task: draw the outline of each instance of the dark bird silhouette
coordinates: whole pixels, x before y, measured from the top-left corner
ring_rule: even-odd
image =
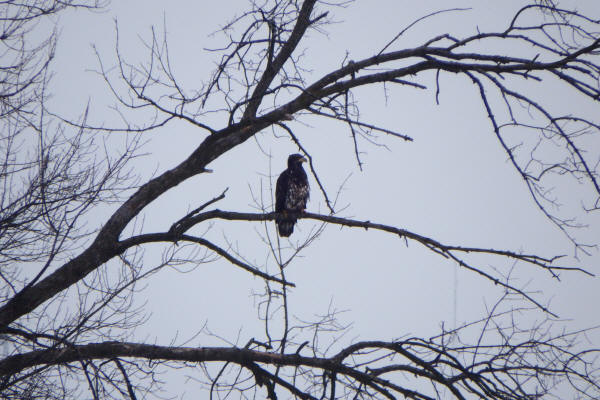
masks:
[[[301,164],[308,160],[300,154],[293,154],[288,157],[288,168],[282,172],[277,180],[275,198],[276,196],[275,211],[284,214],[276,219],[279,235],[282,237],[289,237],[292,233],[297,219],[286,214],[289,213],[296,213],[304,211],[309,197],[309,186],[307,176]]]

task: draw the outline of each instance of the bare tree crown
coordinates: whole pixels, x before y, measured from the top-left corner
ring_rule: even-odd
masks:
[[[99,74],[116,101],[121,123],[95,124],[94,109],[85,109],[77,121],[54,113],[47,103],[57,34],[33,44],[32,24],[72,8],[103,9],[110,5],[96,1],[30,0],[1,4],[0,134],[0,334],[3,353],[0,362],[0,396],[7,399],[94,398],[152,398],[164,387],[160,375],[184,374],[211,398],[228,396],[282,398],[535,399],[569,394],[572,398],[600,398],[597,349],[577,342],[583,333],[555,329],[556,316],[543,294],[522,285],[496,265],[508,262],[558,280],[562,274],[594,275],[588,266],[563,263],[563,256],[508,249],[453,243],[365,216],[348,217],[324,178],[327,164],[313,154],[305,127],[315,121],[333,121],[350,139],[357,170],[364,168],[363,150],[383,138],[408,142],[417,139],[398,126],[392,127],[362,117],[363,88],[380,88],[384,98],[409,90],[430,91],[433,105],[440,100],[445,78],[463,77],[477,98],[492,134],[538,209],[572,245],[577,256],[591,254],[597,244],[580,239],[581,217],[594,221],[600,207],[600,155],[597,144],[600,127],[595,115],[570,109],[537,92],[548,85],[592,108],[600,102],[600,16],[549,0],[524,2],[501,31],[478,30],[462,37],[451,32],[423,39],[417,46],[403,47],[403,36],[417,25],[459,9],[436,11],[415,20],[365,57],[339,60],[339,66],[320,75],[308,69],[305,56],[315,44],[307,37],[327,31],[341,7],[352,7],[351,1],[283,0],[251,1],[217,32],[226,44],[204,52],[215,60],[214,72],[193,89],[177,79],[167,37],[154,29],[143,43],[150,57],[142,63],[130,62],[117,37],[114,59],[96,50]],[[470,272],[504,293],[481,319],[423,338],[399,332],[396,339],[344,341],[349,329],[334,306],[311,322],[295,318],[291,290],[303,288],[288,277],[287,270],[330,225],[393,236],[403,246],[417,246]],[[169,190],[199,175],[215,173],[210,165],[247,141],[260,137],[288,139],[307,160],[307,172],[315,183],[310,198],[318,198],[326,212],[286,212],[287,218],[313,222],[312,228],[287,239],[277,237],[274,223],[283,216],[273,210],[273,176],[259,189],[251,188],[256,212],[214,208],[229,192],[209,194],[204,186],[189,200],[190,208],[161,231],[149,232],[141,228],[146,209],[160,202]],[[217,259],[258,279],[265,291],[253,294],[261,329],[243,345],[206,346],[201,340],[223,338],[204,326],[190,342],[155,343],[135,336],[147,319],[143,290],[166,268],[192,270]],[[145,133],[169,128],[176,121],[191,125],[203,139],[172,168],[144,181],[131,166],[141,151]],[[236,244],[233,231],[220,241],[206,232],[229,221],[253,226],[263,248],[255,254],[245,254]],[[578,187],[577,208],[560,209],[570,187]],[[86,224],[92,213],[105,214],[109,213],[97,229]],[[107,138],[120,134],[126,139],[120,149],[109,147]],[[522,328],[520,320],[531,314],[540,316],[536,325]],[[163,249],[162,258],[148,255],[155,245]],[[145,118],[142,124],[133,121],[138,114]]]

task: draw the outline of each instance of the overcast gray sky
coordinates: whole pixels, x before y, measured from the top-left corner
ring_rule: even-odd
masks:
[[[361,143],[364,171],[358,170],[353,153],[353,144],[345,125],[306,118],[290,122],[290,127],[302,137],[326,188],[334,195],[343,183],[339,204],[346,206],[341,215],[393,225],[451,244],[540,253],[544,255],[567,254],[566,262],[573,261],[573,245],[542,215],[496,140],[475,88],[465,77],[442,75],[439,106],[435,101],[435,78],[433,74],[418,80],[430,89],[392,88],[386,98],[382,87],[357,91],[364,120],[395,129],[415,139],[410,143],[384,136],[378,140],[388,148]],[[287,268],[287,278],[297,285],[290,296],[292,315],[306,321],[326,312],[331,302],[337,310],[349,310],[340,317],[341,322],[354,324],[347,339],[390,339],[407,335],[434,336],[443,322],[449,327],[480,317],[501,292],[498,287],[419,246],[384,233],[330,227]],[[222,45],[222,37],[209,35],[246,7],[246,1],[204,2],[129,0],[114,2],[105,13],[72,12],[61,17],[52,103],[58,112],[76,119],[90,101],[90,121],[112,126],[120,123],[117,115],[108,108],[115,103],[101,78],[92,71],[99,68],[91,45],[96,46],[106,68],[115,65],[116,20],[122,56],[132,63],[143,61],[147,54],[140,41],[149,40],[152,25],[159,32],[167,31],[172,65],[177,76],[192,89],[207,81],[219,57],[204,50]],[[333,18],[337,23],[325,28],[327,34],[312,33],[300,46],[307,49],[305,63],[312,80],[342,64],[347,51],[351,59],[360,59],[380,50],[398,32],[420,16],[449,7],[473,8],[435,16],[410,30],[392,46],[398,48],[414,46],[447,31],[458,36],[506,26],[519,1],[362,1],[334,11]],[[167,268],[148,280],[142,295],[149,315],[148,323],[137,331],[138,339],[165,344],[176,336],[181,340],[190,336],[207,323],[212,331],[241,345],[262,334],[262,324],[256,319],[257,305],[252,294],[263,290],[263,282],[219,260],[183,274]],[[144,213],[145,232],[163,229],[192,209],[229,188],[226,199],[215,206],[223,210],[254,211],[251,193],[268,192],[269,178],[284,169],[287,155],[298,150],[287,138],[275,138],[268,132],[242,145],[210,165],[214,173],[196,177],[172,190]],[[513,273],[515,285],[539,292],[534,296],[564,319],[571,330],[600,324],[598,279],[575,273],[562,274],[560,284],[530,266],[517,264]],[[206,135],[185,123],[175,123],[147,134],[146,156],[135,164],[145,178],[179,164]],[[256,232],[264,229],[260,223],[216,223],[207,234],[226,247],[229,240],[249,261],[261,263],[269,257]],[[581,238],[598,244],[600,223],[597,215],[588,217],[589,229],[581,231]],[[588,108],[569,93],[559,93],[556,105],[569,110]],[[312,193],[308,211],[326,213],[326,207],[311,177]],[[598,251],[593,248],[591,258],[580,254],[581,264],[594,273],[600,273]],[[301,241],[317,224],[302,220],[290,240]],[[147,254],[148,266],[158,262],[162,252],[152,248]],[[509,260],[498,259],[495,267],[506,272],[512,267]],[[209,344],[211,339],[202,336],[190,344]],[[596,0],[578,2],[598,8]],[[578,202],[578,191],[573,191],[571,200]],[[554,95],[553,88],[539,95]],[[597,333],[591,336],[599,344]]]

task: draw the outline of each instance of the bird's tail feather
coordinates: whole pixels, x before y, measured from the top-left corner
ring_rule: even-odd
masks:
[[[277,223],[279,236],[284,237],[289,237],[293,232],[296,221],[295,219],[287,219],[285,220],[279,220]]]

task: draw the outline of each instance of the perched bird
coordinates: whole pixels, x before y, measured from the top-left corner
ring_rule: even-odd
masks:
[[[289,237],[293,232],[297,218],[286,215],[288,212],[293,213],[302,212],[305,210],[307,202],[309,198],[309,186],[307,176],[301,164],[308,160],[300,154],[293,154],[288,157],[288,168],[282,172],[277,180],[275,196],[276,198],[275,211],[284,215],[277,218],[276,221],[280,237]]]

